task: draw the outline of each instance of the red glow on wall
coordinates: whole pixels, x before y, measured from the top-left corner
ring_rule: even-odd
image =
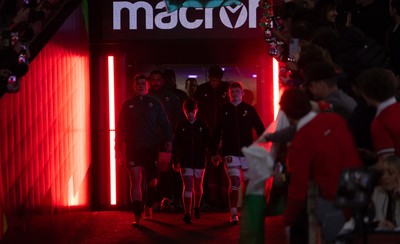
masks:
[[[114,86],[115,88],[114,81],[114,56],[108,56],[108,84],[109,106],[109,138],[110,172],[110,205],[116,205],[116,166],[115,143],[115,95]]]
[[[22,78],[20,92],[13,94],[6,94],[0,101],[0,108],[2,112],[0,122],[0,176],[1,180],[0,189],[0,206],[8,224],[13,224],[13,219],[23,219],[26,214],[39,212],[50,213],[58,209],[66,209],[70,206],[88,207],[90,203],[89,185],[90,177],[91,150],[89,52],[87,37],[82,16],[82,9],[77,8],[73,13],[30,63],[29,72]],[[0,215],[0,223],[3,215]]]

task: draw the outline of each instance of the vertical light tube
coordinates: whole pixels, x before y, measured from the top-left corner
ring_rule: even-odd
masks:
[[[108,56],[108,83],[109,105],[109,138],[110,172],[110,205],[116,205],[116,165],[115,144],[115,103],[114,96],[115,98],[114,87],[114,56]]]
[[[280,107],[279,104],[280,97],[279,82],[279,63],[274,57],[273,60],[273,101],[274,117],[274,121],[276,118]]]

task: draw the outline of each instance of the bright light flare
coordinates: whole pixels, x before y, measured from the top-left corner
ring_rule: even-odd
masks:
[[[274,121],[277,117],[277,115],[280,108],[279,103],[280,98],[279,79],[279,63],[274,57],[273,62],[273,101],[274,117]]]
[[[114,56],[108,56],[108,83],[109,105],[109,138],[110,172],[110,205],[116,205],[116,166],[115,143],[115,102],[114,98],[115,96],[114,85],[115,87],[114,80],[115,80],[114,73]]]

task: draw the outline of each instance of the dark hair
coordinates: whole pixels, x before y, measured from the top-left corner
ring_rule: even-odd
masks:
[[[196,83],[197,85],[197,80],[194,78],[187,78],[185,82],[185,88],[187,86],[190,81],[192,81]]]
[[[243,87],[241,82],[231,82],[229,85],[229,89],[236,88],[241,88],[239,89],[243,90]]]
[[[143,74],[138,74],[134,76],[134,85],[138,80],[143,79],[145,79],[148,83],[148,77]]]
[[[282,19],[292,19],[295,14],[295,13],[303,8],[303,6],[296,2],[285,2],[282,7],[281,10],[281,15]]]
[[[392,0],[391,3],[391,7],[395,9],[397,11],[397,15],[400,15],[400,0]]]
[[[305,92],[297,88],[287,88],[283,93],[281,97],[280,103],[279,103],[282,111],[290,118],[295,119],[299,119],[301,118],[311,111],[311,104],[309,99],[305,93]]]
[[[211,66],[208,71],[208,73],[210,77],[221,78],[223,77],[223,73],[224,73],[221,67],[214,65],[216,66]]]
[[[314,9],[321,10],[327,10],[336,9],[337,5],[336,1],[334,0],[318,0],[315,5],[314,8]]]
[[[337,75],[334,68],[329,64],[325,62],[314,62],[306,65],[304,69],[304,78],[305,84],[306,86],[310,85],[310,83],[322,80],[330,87],[337,85],[337,81],[336,77]]]
[[[162,72],[159,70],[152,70],[149,75],[150,76],[154,74],[158,74],[162,76]]]
[[[335,55],[337,51],[337,43],[340,41],[339,36],[338,32],[337,32],[330,27],[326,26],[322,26],[315,31],[312,39],[312,43],[317,45],[325,49],[329,52],[331,56]]]
[[[175,80],[176,78],[176,76],[174,70],[170,69],[166,69],[165,71],[164,69],[163,75],[171,78]]]
[[[175,89],[177,87],[176,82],[176,77],[175,72],[171,69],[166,69],[163,73],[162,75],[165,82],[164,86],[167,88],[171,89]]]
[[[301,49],[298,61],[297,60],[297,65],[299,69],[304,69],[307,64],[315,62],[323,62],[324,60],[323,48],[315,44],[309,44],[301,47]]]
[[[190,112],[198,109],[198,103],[195,99],[191,98],[187,98],[183,103],[182,107],[184,111]]]
[[[389,73],[391,71],[381,68],[371,68],[363,72],[356,78],[356,82],[357,86],[364,95],[379,102],[382,102],[396,95],[396,81],[394,80],[394,76]]]
[[[315,31],[315,27],[310,21],[304,20],[298,20],[292,22],[292,27],[290,33],[292,36],[292,38],[296,38],[304,40],[309,40],[310,42],[312,38]]]
[[[314,10],[318,13],[320,24],[325,25],[328,23],[326,16],[327,13],[332,10],[336,10],[337,8],[337,4],[335,0],[318,0],[315,5],[314,8]]]

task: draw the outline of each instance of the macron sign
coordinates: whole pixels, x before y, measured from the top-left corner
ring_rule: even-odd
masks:
[[[112,1],[112,6],[104,6],[103,33],[105,39],[116,39],[121,38],[125,40],[130,39],[145,39],[149,38],[154,39],[188,39],[199,38],[203,39],[214,38],[259,38],[260,32],[258,28],[258,4],[259,0],[244,0],[240,5],[224,6],[217,8],[187,8],[183,7],[169,13],[166,8],[165,1]]]

